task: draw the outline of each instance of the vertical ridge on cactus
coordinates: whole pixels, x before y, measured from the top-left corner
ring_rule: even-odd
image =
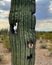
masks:
[[[10,32],[10,40],[12,55],[12,65],[34,65],[35,61],[35,50],[36,36],[35,31],[36,17],[32,14],[35,14],[36,10],[36,5],[35,0],[11,0],[11,6],[9,16]],[[16,25],[17,22],[17,27]]]

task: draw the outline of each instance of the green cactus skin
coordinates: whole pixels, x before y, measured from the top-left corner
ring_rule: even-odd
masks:
[[[35,50],[36,36],[35,27],[36,21],[36,17],[33,15],[36,11],[36,5],[35,0],[11,0],[11,5],[9,17],[10,31],[10,40],[12,55],[12,60],[11,58],[12,64],[13,65],[34,65],[35,61]],[[17,33],[16,34],[12,32],[12,25],[15,25],[16,21],[16,19],[18,24]],[[30,49],[28,45],[29,44],[32,43],[33,45],[32,49],[31,47]]]

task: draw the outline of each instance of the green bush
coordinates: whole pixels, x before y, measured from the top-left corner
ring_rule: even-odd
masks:
[[[3,59],[3,55],[0,54],[0,63]]]
[[[10,44],[9,35],[0,35],[0,40],[1,38],[3,45],[4,43],[4,47],[5,47],[10,51],[11,51]]]
[[[36,39],[39,39],[41,37],[44,39],[52,41],[52,32],[36,32]]]
[[[6,47],[10,52],[11,50],[9,38],[9,36],[5,36],[3,40],[4,47]]]
[[[0,35],[0,38],[3,42],[4,36],[3,35]]]

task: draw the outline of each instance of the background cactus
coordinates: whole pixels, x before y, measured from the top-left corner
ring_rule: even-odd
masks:
[[[35,30],[36,18],[33,14],[35,13],[35,8],[36,10],[35,6],[36,8],[35,0],[11,0],[11,7],[9,17],[10,31],[10,41],[12,53],[12,65],[34,65],[35,59],[35,49],[36,37]],[[16,32],[18,33],[15,33],[14,28],[14,24],[15,26],[17,21],[18,24]],[[32,45],[33,44],[33,46],[29,46]]]

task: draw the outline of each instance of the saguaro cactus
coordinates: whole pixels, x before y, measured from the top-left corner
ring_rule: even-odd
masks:
[[[35,0],[11,0],[11,7],[9,17],[10,31],[10,40],[12,55],[12,65],[34,65],[35,59],[35,48],[36,36],[35,31],[36,17],[33,15],[35,12],[36,7],[35,9],[36,5],[35,4]]]

